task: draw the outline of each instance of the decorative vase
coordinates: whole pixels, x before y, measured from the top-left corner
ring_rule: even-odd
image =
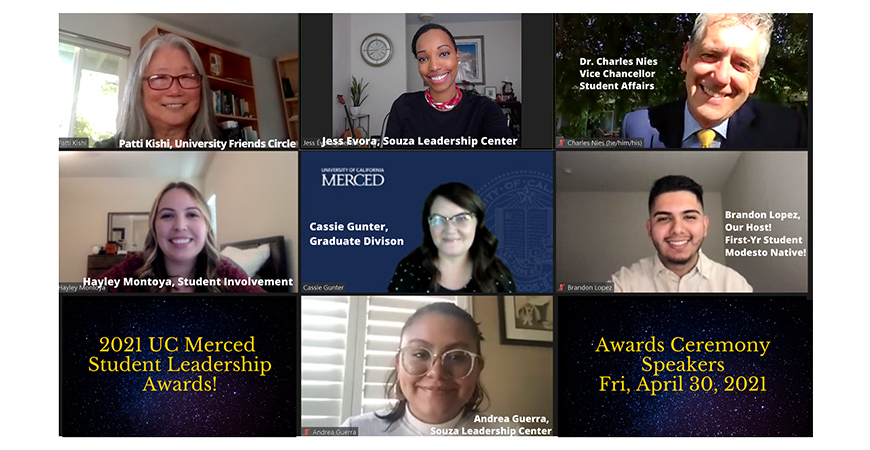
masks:
[[[361,111],[361,106],[354,106],[350,107],[351,116],[359,116]]]

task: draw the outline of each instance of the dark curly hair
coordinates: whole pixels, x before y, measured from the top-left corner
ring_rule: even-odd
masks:
[[[406,321],[399,336],[403,336],[406,330],[424,316],[428,314],[439,314],[456,319],[471,332],[476,339],[476,352],[483,358],[481,354],[481,343],[484,339],[478,324],[469,313],[452,303],[446,302],[435,302],[422,307],[415,311]],[[398,402],[386,415],[382,416],[376,413],[377,417],[388,422],[387,430],[405,415],[408,401],[401,392],[398,382],[398,368],[394,368],[389,375],[385,386],[386,398],[397,398]],[[462,415],[477,413],[487,408],[480,407],[485,403],[489,404],[489,397],[479,380],[472,395],[463,408]]]
[[[438,256],[438,251],[431,234],[428,222],[432,206],[437,197],[442,197],[475,215],[477,221],[474,240],[469,250],[469,254],[473,263],[472,276],[479,286],[482,292],[497,292],[495,281],[506,277],[510,272],[503,262],[496,257],[496,252],[498,245],[498,239],[485,225],[486,209],[482,201],[472,188],[462,183],[450,182],[439,186],[432,190],[424,201],[421,220],[423,235],[423,243],[416,251],[421,253],[424,269],[432,275],[431,292],[437,292],[440,287],[439,280],[440,272],[434,263]]]

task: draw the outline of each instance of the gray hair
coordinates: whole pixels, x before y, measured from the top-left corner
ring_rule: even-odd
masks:
[[[699,45],[706,36],[706,32],[710,25],[717,22],[727,20],[730,22],[725,26],[733,26],[742,24],[757,30],[762,38],[759,50],[759,70],[763,68],[768,53],[770,48],[770,42],[773,25],[773,19],[771,14],[767,13],[741,13],[737,14],[729,13],[703,13],[698,15],[695,21],[690,42],[691,46]]]
[[[188,130],[188,139],[195,140],[212,140],[220,137],[220,133],[217,128],[210,88],[204,68],[196,51],[189,41],[177,35],[171,34],[165,34],[153,37],[144,45],[130,71],[124,94],[124,100],[120,111],[117,137],[128,140],[153,138],[153,133],[144,110],[142,91],[145,71],[157,50],[166,47],[172,47],[182,50],[187,54],[194,65],[198,74],[202,76],[202,81],[200,89],[200,106]]]

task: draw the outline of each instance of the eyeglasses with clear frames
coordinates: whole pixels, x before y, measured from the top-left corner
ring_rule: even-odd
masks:
[[[446,351],[441,354],[436,353],[424,347],[406,347],[399,350],[400,356],[400,362],[404,370],[410,375],[420,377],[424,376],[430,372],[439,356],[441,361],[442,369],[450,378],[457,380],[466,378],[473,372],[476,359],[481,358],[477,353],[462,349],[454,349]]]
[[[194,89],[201,86],[202,76],[195,73],[190,73],[177,76],[173,76],[166,74],[157,74],[144,78],[149,86],[152,90],[168,90],[176,80],[183,89]]]
[[[455,215],[449,218],[444,217],[440,215],[433,215],[428,218],[429,225],[434,228],[445,228],[448,222],[452,224],[457,228],[470,225],[475,217],[475,213],[466,212]]]

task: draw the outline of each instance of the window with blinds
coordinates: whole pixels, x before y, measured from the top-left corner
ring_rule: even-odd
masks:
[[[385,382],[393,367],[394,358],[399,345],[400,331],[408,317],[419,308],[435,301],[445,301],[454,303],[471,313],[468,297],[396,296],[303,296],[301,301],[302,315],[301,349],[302,363],[302,426],[338,426],[349,417],[391,406],[385,391]]]

